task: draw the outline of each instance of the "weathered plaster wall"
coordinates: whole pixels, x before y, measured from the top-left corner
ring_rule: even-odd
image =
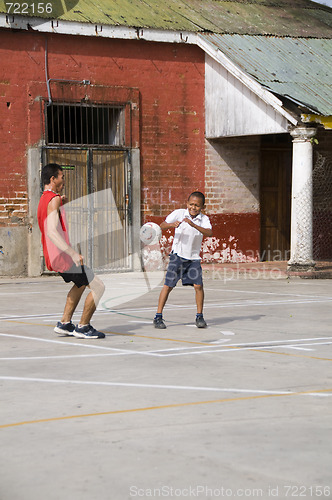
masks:
[[[260,149],[260,136],[231,138],[206,142],[206,188],[205,192],[207,200],[206,211],[210,214],[214,229],[213,238],[205,240],[203,251],[204,260],[212,262],[233,262],[254,261],[258,260],[260,240],[259,189]]]
[[[28,206],[28,150],[40,144],[43,133],[41,98],[48,99],[45,77],[45,41],[48,40],[48,73],[50,79],[90,80],[90,86],[65,83],[51,82],[52,98],[81,99],[87,94],[89,98],[110,102],[134,101],[135,105],[132,111],[132,118],[135,122],[133,130],[133,147],[140,149],[142,221],[151,215],[165,216],[175,206],[181,204],[191,190],[204,189],[204,54],[198,47],[181,44],[159,44],[140,41],[113,40],[57,35],[42,35],[30,32],[16,32],[7,30],[0,33],[0,139],[2,146],[0,161],[2,180],[0,187],[0,226],[4,235],[10,227],[11,234],[21,235],[15,239],[16,250],[25,256],[28,252],[28,240],[31,236]],[[26,266],[18,266],[18,256],[9,258],[13,253],[11,240],[2,236],[0,243],[3,247],[1,274],[26,274]],[[29,269],[37,269],[40,263],[29,260]],[[29,196],[39,198],[38,188]],[[35,207],[35,199],[30,199],[30,204]]]

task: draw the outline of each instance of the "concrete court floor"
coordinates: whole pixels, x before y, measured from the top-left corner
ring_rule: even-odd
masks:
[[[207,330],[194,327],[195,311],[193,289],[178,285],[170,296],[165,312],[168,330],[155,330],[151,324],[159,294],[161,275],[128,273],[105,276],[106,291],[92,323],[107,334],[104,340],[83,340],[55,335],[53,328],[62,311],[68,286],[59,277],[43,277],[36,279],[1,279],[0,287],[0,500],[125,500],[135,498],[332,498],[332,328],[331,324],[332,280],[270,279],[205,279]]]

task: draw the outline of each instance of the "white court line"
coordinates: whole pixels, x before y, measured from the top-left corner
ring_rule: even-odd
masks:
[[[209,342],[209,344],[222,344],[230,341],[230,339],[220,339],[213,341]]]
[[[45,295],[45,291],[44,290],[36,291],[29,291],[27,290],[26,292],[22,291],[23,292],[10,292],[10,291],[2,293],[3,292],[0,292],[0,296],[4,296],[15,295],[13,296],[22,295],[29,295],[29,296],[33,294],[41,294]],[[61,290],[53,290],[52,288],[52,295],[55,293],[62,293],[65,291]]]
[[[87,339],[88,344],[84,344],[75,342],[68,342],[57,340],[46,339],[27,336],[10,334],[0,333],[0,336],[15,338],[26,340],[32,340],[42,342],[60,344],[68,346],[79,347],[84,347],[90,349],[97,349],[126,354],[138,354],[150,356],[155,356],[158,354],[154,354],[148,351],[137,351],[126,349],[114,348],[96,345],[90,344],[91,339]],[[76,338],[72,337],[71,340]]]
[[[256,301],[250,300],[246,300],[241,302],[225,303],[211,303],[207,302],[206,305],[204,303],[204,308],[210,308],[215,307],[219,308],[236,307],[260,306],[286,305],[314,303],[318,303],[319,304],[325,302],[331,302],[332,300],[331,298],[320,300],[315,300],[311,299],[307,300],[289,300],[291,299],[277,301],[279,300],[268,301],[260,300]],[[189,308],[193,307],[182,306],[184,309]]]
[[[52,320],[52,324],[53,323],[59,320],[59,317],[61,317],[61,315],[59,315],[51,317],[41,320],[45,323],[50,323]],[[80,316],[82,316],[78,313],[75,313],[72,318],[72,319],[75,324],[75,321],[79,322]],[[50,325],[45,325],[48,326],[52,326]]]
[[[217,292],[221,292],[225,291],[226,292],[250,294],[271,295],[281,296],[281,297],[285,296],[308,298],[328,298],[332,299],[332,297],[331,296],[327,296],[304,294],[287,293],[279,292],[256,291],[241,290],[231,289],[218,289],[208,288],[204,287],[204,290],[209,291]]]
[[[231,344],[227,344],[227,349],[230,348],[244,347],[252,349],[262,348],[260,347],[270,348],[279,347],[279,343],[283,346],[287,346],[286,342],[292,343],[305,342],[311,341],[332,340],[332,337],[319,337],[317,338],[306,338],[294,339],[274,340],[257,342],[235,343]],[[187,346],[175,347],[166,349],[162,349],[150,351],[154,353],[175,351],[190,350],[200,350],[205,349],[211,346],[211,342],[207,342],[206,344],[198,346]],[[311,345],[325,345],[327,342],[321,343],[318,342]],[[212,342],[218,342],[221,341],[226,342],[222,338]]]
[[[28,356],[0,358],[0,361],[27,361],[34,360],[32,361],[41,360],[51,360],[66,359],[87,358],[102,357],[106,357],[126,355],[126,352],[117,352],[119,353],[112,352],[114,353],[96,354],[85,354],[69,355],[47,356]]]
[[[146,324],[151,325],[151,321],[135,320],[129,320],[128,323],[142,324]]]
[[[259,346],[261,345],[246,347],[238,347],[232,350],[231,346],[227,345],[226,348],[222,349],[203,350],[192,352],[180,352],[167,354],[162,354],[163,357],[181,356],[186,355],[192,355],[212,353],[221,352],[236,352],[248,350],[257,350],[289,348],[293,346],[286,344],[284,345],[279,345]],[[331,345],[332,342],[324,342],[321,343],[297,344],[300,346],[307,346],[312,345],[316,346],[325,345]],[[159,351],[159,353],[163,352],[163,351]]]
[[[210,303],[207,301],[205,301],[204,308],[214,308],[243,307],[262,306],[285,305],[315,303],[319,304],[325,302],[331,302],[332,298],[325,298],[322,300],[291,300],[287,299],[278,301],[262,301],[264,300],[257,301],[251,300],[247,300],[239,302],[226,302]],[[155,311],[155,307],[141,307],[143,308],[129,309],[105,309],[105,312],[114,313],[135,313]],[[189,310],[196,309],[196,305],[180,305],[166,304],[165,311],[173,311],[181,309],[185,310]]]
[[[245,307],[262,306],[267,307],[277,305],[313,304],[317,303],[318,304],[325,302],[331,302],[332,298],[326,298],[322,300],[294,300],[266,301],[260,300],[262,301],[247,300],[239,302],[213,303],[206,302],[204,308],[209,309],[214,308],[221,309],[239,307]],[[108,314],[120,314],[124,315],[128,313],[136,313],[155,312],[155,307],[142,307],[144,308],[132,309],[114,309],[96,310],[95,315],[99,314],[103,315]],[[51,319],[62,314],[62,312],[54,313],[55,312],[47,314],[38,314],[15,316],[6,316],[0,317],[0,321],[3,320],[20,319],[47,318]],[[167,304],[165,307],[165,311],[169,311],[190,310],[196,309],[196,305],[177,305]],[[78,316],[83,311],[75,311]]]
[[[238,393],[242,393],[276,395],[290,395],[294,394],[298,395],[298,392],[288,391],[275,391],[251,389],[225,388],[191,386],[187,386],[152,384],[127,383],[99,381],[85,381],[77,380],[38,378],[22,377],[0,376],[0,380],[7,381],[32,382],[66,384],[91,385],[115,387],[123,387],[157,389],[175,390],[196,391],[217,392]],[[332,393],[317,393],[313,392],[303,394],[301,395],[310,396],[328,397],[332,395]]]
[[[75,346],[93,349],[99,349],[109,351],[114,355],[141,355],[161,357],[169,357],[183,355],[203,354],[221,352],[236,352],[245,350],[266,349],[288,348],[293,347],[328,345],[332,344],[332,342],[316,342],[323,340],[332,340],[332,337],[326,337],[299,339],[279,340],[265,341],[261,342],[229,344],[223,348],[219,349],[219,344],[187,347],[187,346],[145,351],[138,351],[126,349],[114,348],[90,344],[74,343],[64,341],[38,338],[26,336],[0,333],[0,336],[51,343],[59,344],[69,346]],[[296,346],[292,346],[285,342],[296,342]],[[20,360],[25,358],[18,357],[10,360]],[[312,343],[304,343],[302,342],[317,341]],[[46,356],[38,359],[49,359]],[[77,356],[73,355],[74,359]],[[8,360],[9,358],[4,358]]]
[[[62,316],[63,312],[56,313],[52,312],[54,313],[44,314],[40,314],[22,315],[18,315],[2,316],[1,315],[0,320],[15,319],[25,319],[44,318],[53,319],[51,318]],[[76,311],[76,314],[78,314],[82,311]]]
[[[313,349],[300,347],[294,346],[288,346],[289,349],[292,349],[306,351],[313,351]],[[317,345],[322,345],[320,344],[314,344]]]

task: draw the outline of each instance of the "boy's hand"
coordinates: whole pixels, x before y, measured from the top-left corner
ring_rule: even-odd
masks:
[[[179,225],[183,222],[181,221],[175,221],[175,222],[170,224],[170,226],[175,228],[179,227]]]
[[[84,259],[83,255],[80,254],[75,251],[74,249],[70,248],[70,250],[68,253],[71,257],[73,261],[76,266],[84,265]]]
[[[182,221],[188,223],[190,226],[195,227],[197,226],[192,222],[192,220],[188,218],[186,218]]]

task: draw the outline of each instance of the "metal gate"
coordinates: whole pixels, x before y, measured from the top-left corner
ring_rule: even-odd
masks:
[[[80,247],[86,263],[96,271],[120,271],[132,269],[131,208],[131,163],[130,159],[131,141],[130,103],[97,103],[84,100],[79,102],[52,101],[44,104],[44,112],[42,118],[44,122],[44,144],[42,158],[43,164],[54,162],[62,166],[65,172],[65,188],[64,193],[69,200],[65,207],[71,244],[76,250]],[[127,115],[127,127],[124,126]]]
[[[130,160],[129,151],[88,148],[68,148],[46,147],[43,150],[43,164],[53,162],[61,165],[65,173],[65,186],[64,193],[69,200],[65,207],[71,244],[76,250],[80,247],[86,263],[96,271],[105,272],[132,270],[131,220],[130,185]]]

